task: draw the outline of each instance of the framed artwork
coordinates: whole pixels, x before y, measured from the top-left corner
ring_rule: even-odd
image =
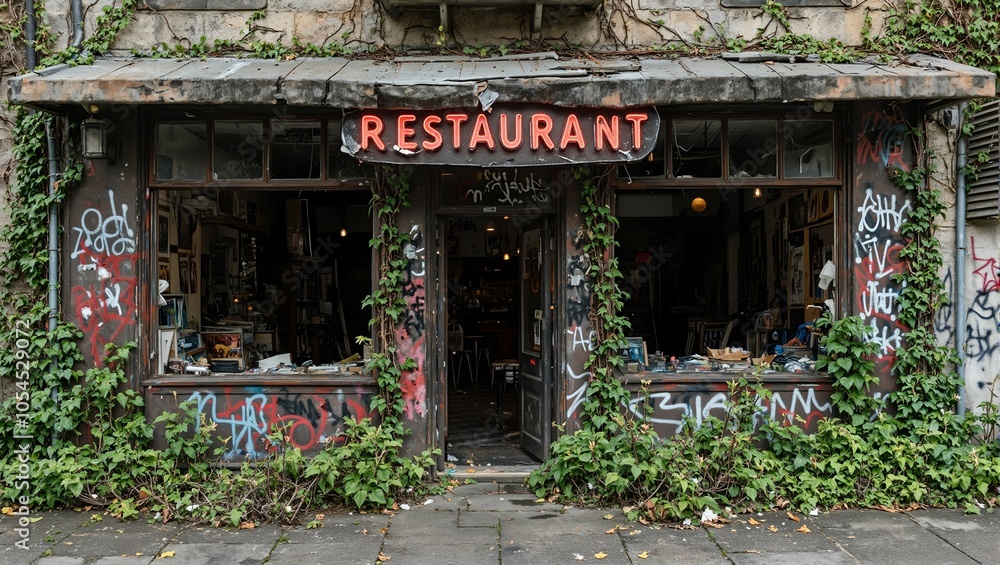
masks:
[[[646,350],[643,339],[640,335],[636,337],[626,337],[627,346],[623,353],[629,362],[639,363],[644,366],[648,364],[646,357]]]
[[[806,225],[807,219],[807,212],[805,202],[802,195],[797,195],[789,199],[789,228],[793,230],[802,228]]]
[[[243,370],[243,335],[241,330],[224,332],[206,332],[202,334],[203,341],[206,348],[209,360],[213,371],[220,372],[234,372],[238,370]],[[227,368],[236,370],[223,370],[217,366]]]
[[[163,208],[158,209],[157,224],[157,237],[158,243],[157,248],[159,256],[169,256],[169,234],[170,220],[169,209]]]
[[[168,284],[167,293],[171,292],[171,288],[168,286],[171,280],[170,273],[170,264],[169,257],[165,258],[159,258],[157,265],[157,279],[167,281]]]
[[[190,288],[190,278],[189,274],[190,264],[190,250],[180,250],[178,254],[178,265],[179,287],[179,292],[182,294],[188,294],[194,291]]]

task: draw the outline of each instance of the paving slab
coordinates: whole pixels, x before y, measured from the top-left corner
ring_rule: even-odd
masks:
[[[634,564],[643,563],[654,563],[661,565],[697,564],[702,565],[730,565],[731,561],[727,560],[718,546],[703,529],[687,530],[658,529],[642,526],[634,525],[618,532],[628,553]],[[637,556],[645,551],[649,561],[642,561]]]
[[[82,557],[86,559],[102,557],[139,557],[155,555],[181,531],[181,527],[173,524],[149,524],[142,522],[123,522],[112,518],[97,522],[88,522],[50,547],[52,555],[59,556]],[[139,552],[143,556],[135,556]]]
[[[713,528],[708,532],[718,545],[729,555],[744,553],[758,554],[812,552],[819,554],[831,552],[839,552],[837,545],[825,536],[820,529],[802,514],[793,514],[799,521],[794,521],[784,512],[767,512],[753,515],[739,515],[729,523],[717,529]]]
[[[102,557],[88,563],[88,565],[148,565],[156,559],[153,555],[145,556],[119,557],[121,556],[107,557]]]
[[[860,562],[884,565],[973,565],[975,561],[918,524],[905,513],[893,513],[874,510],[838,510],[809,518],[823,533],[842,547],[847,553]]]
[[[413,521],[408,521],[401,525],[397,524],[394,517],[381,551],[390,558],[392,563],[403,563],[409,565],[458,565],[499,563],[498,534],[494,528],[459,528],[452,523],[452,527],[443,527],[429,537],[426,533],[414,538],[412,529]]]
[[[273,545],[284,532],[282,527],[274,525],[268,525],[258,526],[251,529],[237,529],[217,528],[205,525],[189,526],[180,531],[174,539],[175,544],[198,543],[235,544],[269,544]]]
[[[858,561],[842,551],[830,551],[826,552],[808,551],[806,552],[779,552],[757,553],[726,554],[733,565],[801,565],[805,564],[814,565],[856,565]]]
[[[86,559],[81,557],[53,556],[49,557],[41,557],[36,563],[39,565],[83,565],[86,563]]]
[[[165,548],[165,552],[175,552],[168,560],[159,558],[156,562],[170,565],[261,565],[272,549],[273,544],[245,543],[172,543]]]
[[[367,539],[362,543],[280,543],[271,551],[267,565],[296,565],[326,563],[335,563],[339,565],[375,565],[382,542],[381,535],[372,543]]]
[[[479,511],[536,512],[541,511],[562,512],[564,505],[546,502],[537,502],[538,498],[532,494],[508,493],[501,493],[493,495],[476,497],[469,501],[469,510]]]
[[[458,528],[499,528],[502,513],[490,511],[459,511],[458,518]]]
[[[929,510],[907,512],[917,524],[927,529],[966,555],[982,563],[991,563],[1000,562],[1000,512],[991,511],[978,515],[968,515],[956,509]]]
[[[500,523],[501,556],[503,565],[575,563],[580,561],[576,556],[582,556],[584,560],[597,563],[593,556],[601,552],[607,555],[599,563],[627,565],[631,562],[626,554],[624,545],[617,532],[605,533],[615,528],[615,523],[602,517],[602,512],[598,510],[584,510],[572,508],[560,513],[504,513]]]
[[[338,542],[353,543],[372,537],[382,538],[384,529],[389,525],[390,516],[369,514],[352,516],[341,514],[327,515],[323,518],[321,527],[309,529],[304,526],[296,526],[285,530],[278,538],[288,543],[334,543]]]

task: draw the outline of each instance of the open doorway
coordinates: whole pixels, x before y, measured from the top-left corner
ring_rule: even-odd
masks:
[[[537,461],[521,449],[521,411],[518,348],[521,331],[521,290],[520,230],[508,215],[443,218],[440,229],[446,254],[443,292],[447,292],[446,401],[446,460],[457,465],[495,466],[534,465]]]

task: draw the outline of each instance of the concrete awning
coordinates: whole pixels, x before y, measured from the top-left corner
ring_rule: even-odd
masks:
[[[385,61],[338,58],[303,58],[287,61],[234,59],[168,60],[105,58],[88,65],[54,67],[9,79],[9,101],[40,107],[87,104],[161,105],[166,104],[287,105],[305,107],[432,109],[481,105],[481,94],[502,103],[525,102],[571,106],[620,107],[715,103],[764,103],[882,99],[907,100],[952,100],[995,96],[996,76],[989,72],[926,55],[913,55],[895,64],[794,62],[794,57],[752,53],[726,55],[721,58],[562,60],[551,52],[489,59],[458,57],[408,57]]]

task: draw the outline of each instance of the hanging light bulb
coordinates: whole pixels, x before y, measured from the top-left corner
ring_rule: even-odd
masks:
[[[509,261],[510,259],[510,254],[507,252],[506,251],[503,255],[503,260],[505,261]]]
[[[707,203],[703,197],[697,197],[692,200],[691,205],[692,210],[699,213],[704,211],[707,207]]]
[[[755,187],[753,190],[753,198],[760,198],[763,196],[761,187]]]
[[[347,236],[347,232],[346,227],[342,227],[339,233],[341,237],[345,237]]]

